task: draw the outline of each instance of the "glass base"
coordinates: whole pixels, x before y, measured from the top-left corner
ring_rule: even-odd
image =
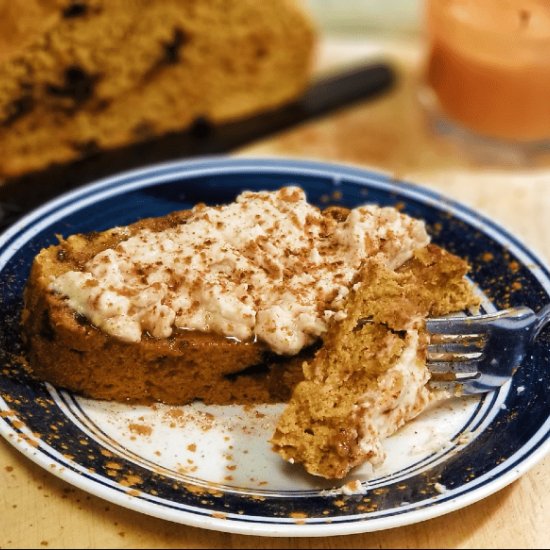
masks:
[[[543,156],[546,160],[550,159],[550,138],[544,140],[524,142],[495,138],[479,134],[461,125],[447,115],[441,107],[436,95],[430,87],[425,84],[418,87],[418,99],[427,117],[428,123],[434,134],[454,144],[462,154],[467,154],[472,161],[481,164],[495,165],[503,167],[525,167],[538,165]]]

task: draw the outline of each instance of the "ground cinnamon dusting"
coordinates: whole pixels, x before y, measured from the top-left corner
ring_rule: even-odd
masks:
[[[143,479],[140,476],[136,475],[129,474],[124,476],[124,478],[120,481],[120,485],[130,487],[134,485],[138,485],[143,483]]]
[[[130,431],[139,435],[149,436],[152,432],[152,428],[149,426],[141,424],[131,423],[128,426],[128,427]]]

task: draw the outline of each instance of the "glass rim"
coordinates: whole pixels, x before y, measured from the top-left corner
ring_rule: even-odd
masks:
[[[513,30],[500,30],[497,25],[490,27],[484,26],[474,19],[469,19],[461,16],[452,10],[445,9],[441,0],[425,0],[425,4],[424,17],[429,31],[439,23],[456,28],[460,27],[460,32],[471,37],[483,37],[486,42],[488,37],[493,41],[492,46],[500,48],[503,42],[509,42]],[[525,51],[533,52],[542,47],[550,49],[550,24],[546,34],[532,34],[528,36],[521,32],[521,26],[519,25],[513,35],[513,48]]]

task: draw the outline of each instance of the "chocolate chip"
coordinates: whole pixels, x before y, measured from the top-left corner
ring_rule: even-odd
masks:
[[[174,26],[172,38],[169,41],[162,44],[162,52],[160,58],[154,61],[154,62],[145,72],[142,79],[147,82],[159,72],[168,66],[175,64],[181,60],[181,50],[183,45],[188,42],[189,39],[187,34],[181,29]]]
[[[1,123],[4,126],[8,126],[12,124],[27,114],[33,109],[35,104],[34,99],[31,95],[26,94],[14,100],[8,105],[7,110],[7,114],[3,119]]]
[[[65,262],[67,259],[67,253],[65,249],[62,248],[58,250],[56,256],[58,261],[63,262]]]
[[[97,76],[91,75],[83,69],[75,64],[66,68],[64,75],[64,81],[62,85],[55,85],[51,84],[47,86],[47,91],[50,95],[61,98],[67,98],[73,101],[76,106],[81,104],[88,100],[93,94],[95,85],[97,80]]]
[[[48,312],[44,312],[41,321],[40,331],[39,333],[42,338],[46,340],[51,342],[55,340],[55,332],[51,324],[51,321]]]
[[[89,326],[90,324],[89,320],[84,315],[75,312],[74,314],[74,318],[77,323],[82,326]]]
[[[81,1],[74,1],[67,5],[62,12],[63,17],[68,19],[71,18],[76,18],[85,16],[88,12],[88,6],[85,2]]]
[[[182,46],[189,40],[186,34],[181,28],[175,27],[173,30],[173,34],[172,39],[168,42],[163,44],[164,52],[163,59],[162,61],[167,64],[172,64],[177,63],[180,59],[180,54]]]
[[[198,116],[193,122],[191,126],[189,131],[192,136],[200,139],[208,137],[212,133],[213,127],[211,123],[207,117],[203,116]]]

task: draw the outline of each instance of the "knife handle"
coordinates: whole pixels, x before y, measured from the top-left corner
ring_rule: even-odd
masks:
[[[216,126],[211,125],[206,118],[199,117],[190,130],[171,134],[114,150],[104,151],[66,165],[54,166],[44,170],[0,183],[0,230],[5,229],[24,214],[44,202],[79,185],[122,171],[160,162],[198,156],[227,153],[250,142],[327,114],[361,100],[371,99],[390,88],[394,82],[395,76],[392,67],[385,63],[373,63],[316,80],[298,100],[274,110],[248,118]]]

